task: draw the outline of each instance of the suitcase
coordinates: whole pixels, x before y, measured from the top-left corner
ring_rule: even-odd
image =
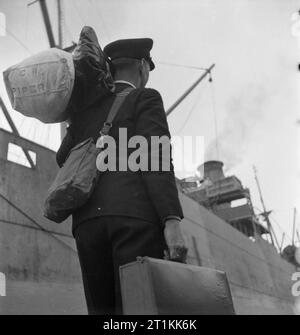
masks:
[[[123,308],[123,315],[221,315],[231,315],[235,314],[234,307],[226,274],[222,271],[218,271],[213,269],[147,257],[137,257],[137,261],[120,266],[119,270]]]

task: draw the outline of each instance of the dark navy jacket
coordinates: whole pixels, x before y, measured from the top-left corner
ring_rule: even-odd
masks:
[[[80,223],[90,218],[101,216],[113,215],[134,217],[154,222],[162,223],[167,216],[178,216],[183,219],[183,212],[178,197],[178,193],[171,159],[170,163],[171,167],[170,171],[108,171],[102,173],[95,189],[87,203],[73,214],[73,232]],[[134,135],[143,135],[149,142],[151,136],[170,136],[169,130],[161,96],[156,90],[146,88],[142,89],[135,89],[127,96],[114,121],[109,135],[115,138],[118,144],[119,127],[126,128],[128,139]],[[95,101],[82,112],[75,115],[59,150],[57,154],[57,162],[61,167],[69,151],[74,145],[91,136],[96,140],[99,136],[99,131],[106,118],[114,99],[113,94],[109,94],[99,101]],[[126,84],[117,84],[117,93],[129,86]],[[128,149],[128,156],[134,149]],[[151,160],[149,154],[149,165]]]

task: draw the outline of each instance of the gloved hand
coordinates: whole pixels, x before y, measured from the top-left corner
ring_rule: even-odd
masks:
[[[175,261],[183,263],[186,263],[187,252],[188,250],[185,244],[185,243],[181,229],[181,224],[179,220],[174,219],[170,219],[165,222],[164,234],[166,243],[169,249],[164,251],[165,256],[164,258],[168,260]]]

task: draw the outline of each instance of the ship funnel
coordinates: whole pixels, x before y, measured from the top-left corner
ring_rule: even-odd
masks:
[[[221,179],[225,178],[223,170],[223,162],[213,160],[215,161],[208,161],[203,163],[205,164],[200,165],[197,170],[200,172],[201,176],[214,182]]]

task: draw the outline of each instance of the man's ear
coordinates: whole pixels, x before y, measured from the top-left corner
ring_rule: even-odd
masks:
[[[144,68],[145,70],[145,60],[143,59],[141,59],[139,63],[139,71],[140,75],[143,75],[145,71]]]
[[[149,73],[150,71],[150,65],[148,61],[144,58],[142,58],[143,69],[144,68],[146,68]]]
[[[146,61],[143,57],[141,60],[141,63],[140,63],[143,69],[144,69],[146,65]]]

